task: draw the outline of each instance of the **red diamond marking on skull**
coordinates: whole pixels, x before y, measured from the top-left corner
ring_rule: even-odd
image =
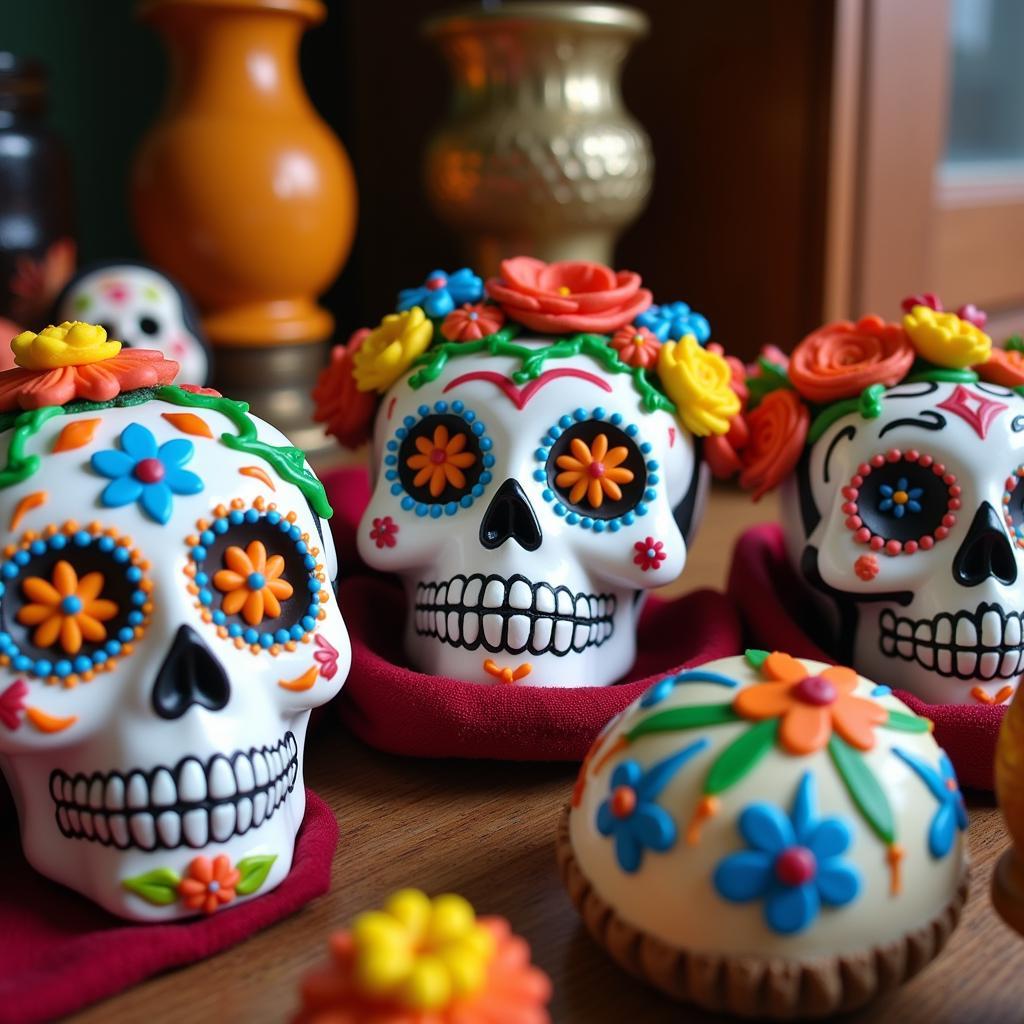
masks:
[[[943,409],[960,417],[971,426],[981,439],[985,439],[989,427],[994,419],[1002,412],[1006,410],[1008,406],[971,391],[962,385],[957,385],[952,394],[936,408]]]

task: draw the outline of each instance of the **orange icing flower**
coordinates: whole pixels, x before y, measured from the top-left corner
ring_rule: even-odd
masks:
[[[792,755],[805,755],[817,752],[826,746],[834,732],[849,744],[861,750],[870,750],[875,744],[874,728],[887,721],[887,710],[878,704],[853,694],[858,678],[857,673],[847,667],[833,666],[816,675],[810,675],[803,664],[788,654],[773,651],[764,661],[761,672],[771,681],[745,688],[734,698],[733,709],[742,717],[753,720],[780,719],[779,743]]]
[[[661,342],[654,333],[645,327],[638,327],[631,324],[617,330],[610,340],[611,347],[617,351],[621,360],[629,366],[650,369],[657,363],[659,349]]]
[[[198,856],[189,863],[186,877],[178,884],[178,891],[186,908],[211,914],[236,898],[236,887],[240,879],[240,871],[232,867],[230,859],[223,853],[212,860],[205,856]]]
[[[987,361],[977,364],[973,368],[982,380],[1006,387],[1013,388],[1024,385],[1024,352],[1019,348],[1001,348],[993,347]]]
[[[796,393],[787,389],[779,389],[768,394],[755,409],[746,416],[749,438],[741,453],[742,469],[739,480],[742,487],[753,491],[753,500],[757,501],[792,472],[801,457],[810,423],[809,411]]]
[[[36,627],[32,642],[39,648],[49,648],[59,640],[62,650],[69,655],[76,655],[81,649],[83,642],[101,643],[107,639],[107,630],[102,624],[117,615],[118,607],[115,602],[99,598],[105,582],[102,572],[92,572],[80,579],[69,562],[61,560],[54,565],[50,581],[35,576],[26,578],[22,585],[23,593],[30,601],[17,612],[17,621],[23,625]]]
[[[788,371],[790,380],[799,393],[809,401],[820,404],[859,395],[866,387],[878,383],[891,387],[898,383],[908,372],[915,358],[915,350],[904,328],[897,324],[888,324],[876,316],[866,316],[857,322],[839,321],[827,324],[813,332],[797,345],[790,358]]]
[[[369,439],[377,398],[373,392],[359,390],[353,374],[354,354],[371,331],[364,328],[353,333],[347,343],[333,347],[330,364],[322,370],[312,393],[314,404],[313,420],[326,424],[325,432],[334,436],[347,448],[357,448]]]
[[[431,441],[424,437],[417,438],[415,442],[418,453],[407,458],[407,467],[418,471],[413,481],[415,487],[423,486],[429,482],[430,494],[436,499],[444,490],[447,483],[456,488],[465,488],[466,479],[462,470],[472,466],[476,460],[476,455],[464,451],[467,441],[467,435],[461,432],[450,438],[447,427],[442,424],[436,427]]]
[[[447,340],[461,342],[478,340],[494,333],[500,329],[505,322],[505,316],[498,306],[483,303],[475,304],[467,303],[447,314],[440,326],[440,332]]]
[[[556,478],[555,483],[560,488],[571,489],[568,500],[576,505],[585,497],[592,508],[600,508],[606,496],[613,501],[621,500],[622,494],[619,484],[632,482],[634,473],[620,465],[629,455],[624,445],[609,450],[607,437],[604,433],[596,435],[590,447],[579,438],[574,438],[570,445],[571,455],[558,456],[557,465],[562,471]]]
[[[259,541],[252,541],[244,552],[239,546],[229,546],[224,553],[224,561],[227,568],[219,571],[213,577],[213,585],[224,594],[220,609],[227,615],[240,614],[250,626],[260,625],[264,618],[275,618],[281,614],[280,601],[289,599],[294,591],[292,585],[280,577],[285,565],[282,555],[273,555],[268,560],[265,546]]]

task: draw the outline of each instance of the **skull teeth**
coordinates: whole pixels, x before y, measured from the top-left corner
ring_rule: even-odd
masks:
[[[1016,612],[1006,612],[1000,606],[982,603],[973,611],[960,611],[953,614],[942,613],[931,619],[914,620],[898,616],[889,609],[882,610],[879,618],[880,650],[887,656],[915,662],[941,676],[973,681],[1012,680],[1024,673],[1024,647],[1021,615]]]
[[[417,635],[436,638],[451,646],[476,650],[479,646],[491,652],[565,655],[603,644],[613,634],[616,599],[613,595],[574,594],[566,587],[531,582],[519,574],[509,578],[474,574],[468,577],[458,575],[445,582],[425,582],[417,585],[414,624]]]
[[[135,769],[125,774],[117,772],[69,775],[57,769],[50,776],[50,790],[58,826],[66,838],[89,840],[120,849],[174,849],[184,845],[198,849],[212,842],[222,843],[234,835],[241,835],[269,820],[293,790],[298,776],[298,750],[295,736],[289,731],[276,745],[216,755],[205,761],[186,756],[173,770],[161,765],[149,771]]]

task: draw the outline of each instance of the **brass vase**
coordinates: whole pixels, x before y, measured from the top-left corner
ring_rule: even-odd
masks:
[[[450,65],[455,84],[448,119],[435,133],[426,156],[427,193],[440,218],[464,238],[468,257],[479,272],[493,273],[502,258],[526,253],[547,260],[580,259],[611,263],[615,239],[643,210],[650,192],[653,162],[648,136],[623,105],[619,84],[620,69],[630,47],[648,31],[646,15],[635,9],[611,4],[524,2],[455,11],[426,21],[424,32],[435,42]]]

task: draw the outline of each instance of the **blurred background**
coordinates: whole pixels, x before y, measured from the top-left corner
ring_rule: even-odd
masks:
[[[996,340],[1024,325],[1024,96],[1016,62],[1024,41],[1024,4],[1014,0],[718,0],[714,3],[640,0],[653,29],[633,47],[623,70],[624,101],[651,137],[656,171],[649,205],[619,240],[617,264],[640,271],[656,295],[684,298],[711,320],[714,336],[738,354],[750,356],[766,342],[788,348],[823,319],[873,311],[895,316],[903,295],[936,290],[950,307],[969,300],[987,309]],[[337,336],[378,320],[400,287],[418,283],[432,267],[456,268],[465,260],[460,240],[441,225],[424,198],[423,155],[429,138],[446,116],[452,87],[438,48],[420,34],[422,20],[452,5],[430,0],[329,0],[327,20],[304,34],[300,63],[309,96],[349,151],[359,187],[358,224],[352,256],[324,299],[337,318]],[[138,22],[131,0],[37,0],[0,5],[0,49],[41,59],[50,77],[49,121],[70,150],[79,261],[139,255],[127,198],[132,154],[159,112],[167,81],[167,53],[153,29]]]

